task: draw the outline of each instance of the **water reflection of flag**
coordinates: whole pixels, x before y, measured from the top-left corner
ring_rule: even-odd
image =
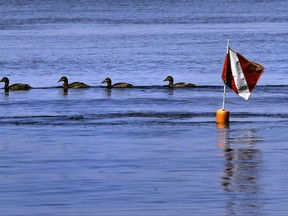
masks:
[[[254,62],[250,61],[229,47],[228,48],[228,52],[225,59],[222,74],[222,79],[225,83],[228,86],[237,94],[247,100],[258,81],[264,71],[264,67],[261,65]]]

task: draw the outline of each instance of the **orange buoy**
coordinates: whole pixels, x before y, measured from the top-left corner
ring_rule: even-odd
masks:
[[[218,109],[216,113],[216,120],[217,124],[228,124],[229,122],[229,111],[227,110],[222,109]]]

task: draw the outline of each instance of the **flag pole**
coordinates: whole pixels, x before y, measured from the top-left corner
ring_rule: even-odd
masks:
[[[222,109],[223,110],[225,110],[225,106],[226,96],[226,84],[224,81],[224,87],[223,96]]]
[[[229,127],[229,111],[227,110],[225,110],[226,92],[226,79],[224,82],[224,89],[223,96],[222,109],[218,109],[216,113],[216,118],[217,128],[224,128]],[[230,41],[228,38],[227,45],[227,55],[229,54],[230,42]]]
[[[226,81],[225,79],[224,84],[223,99],[222,106],[222,110],[225,110],[225,106],[226,96]],[[228,38],[227,45],[227,49],[226,53],[229,54],[230,41]]]

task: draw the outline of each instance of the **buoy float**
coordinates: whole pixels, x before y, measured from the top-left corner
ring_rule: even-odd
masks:
[[[228,124],[229,122],[229,111],[227,110],[222,109],[218,109],[216,112],[216,123],[219,124]]]

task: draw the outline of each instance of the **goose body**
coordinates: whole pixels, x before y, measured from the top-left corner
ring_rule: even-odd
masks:
[[[66,76],[62,76],[59,80],[58,82],[63,82],[63,85],[62,85],[64,89],[73,88],[86,88],[90,87],[90,86],[82,82],[74,82],[69,84],[68,82],[68,78]]]
[[[21,90],[19,91],[24,90],[30,90],[32,88],[29,84],[25,84],[19,83],[13,84],[9,86],[9,79],[7,77],[3,77],[0,81],[0,82],[4,82],[5,84],[4,88],[6,92],[7,91],[12,90],[14,91]]]
[[[171,88],[180,88],[191,87],[195,87],[196,85],[191,83],[183,82],[175,83],[174,85],[174,80],[172,76],[168,76],[163,80],[165,81],[169,81],[168,87]]]
[[[102,83],[107,83],[107,88],[132,88],[133,86],[132,84],[123,82],[117,83],[116,83],[112,85],[112,82],[110,78],[105,78]]]

